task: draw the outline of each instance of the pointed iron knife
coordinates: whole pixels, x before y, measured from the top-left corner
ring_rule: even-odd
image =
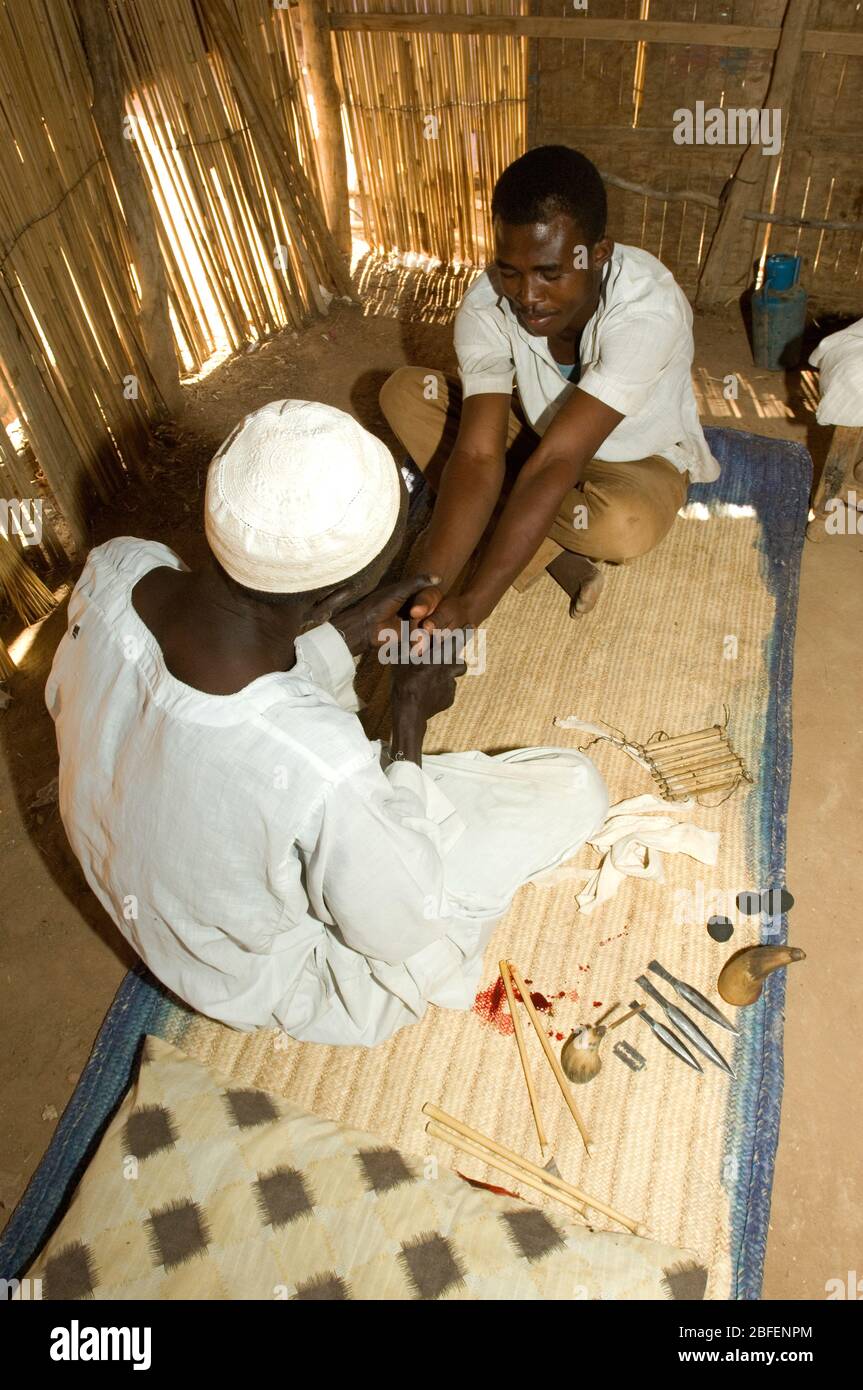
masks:
[[[653,1019],[642,1006],[637,1014],[652,1030],[656,1038],[681,1060],[701,1074],[703,1069],[698,1061],[673,1032],[662,1024]],[[638,1001],[633,1001],[629,1007],[635,1009]]]
[[[697,1049],[717,1066],[730,1075],[735,1075],[727,1061],[706,1036],[688,1016],[674,1004],[667,1001],[644,975],[637,978],[636,983],[663,1008],[668,1019]]]
[[[701,993],[694,987],[676,978],[655,960],[649,963],[648,968],[672,986],[678,995],[713,1022],[739,1036],[739,1029]]]

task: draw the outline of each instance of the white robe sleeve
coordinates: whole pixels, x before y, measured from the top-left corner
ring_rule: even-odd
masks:
[[[308,666],[313,680],[335,699],[342,708],[355,713],[361,707],[354,690],[355,666],[354,658],[343,638],[331,624],[325,623],[296,638],[295,647],[299,658]]]
[[[459,916],[447,896],[443,854],[464,827],[454,808],[436,785],[414,764],[398,763],[385,772],[373,760],[330,789],[320,811],[313,843],[305,851],[306,889],[313,914],[336,929],[344,944],[368,957],[390,964],[400,964],[446,934]]]

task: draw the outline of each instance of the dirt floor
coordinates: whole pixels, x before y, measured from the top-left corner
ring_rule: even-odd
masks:
[[[863,613],[863,536],[822,534],[805,547],[797,642],[794,706],[794,763],[788,843],[788,885],[793,893],[792,940],[808,952],[808,961],[789,972],[786,1035],[786,1085],[763,1297],[821,1300],[826,1282],[861,1267],[861,1149],[856,1064],[861,1052],[861,1014],[855,1009],[861,930],[853,886],[861,872],[860,681],[859,635]],[[69,851],[48,786],[56,774],[55,734],[41,697],[51,658],[66,622],[62,607],[41,625],[11,687],[12,701],[0,715],[0,852],[3,864],[3,923],[0,945],[0,1227],[6,1222],[50,1140],[131,956],[87,888]],[[406,362],[451,368],[451,331],[444,325],[366,316],[345,303],[298,335],[288,332],[224,364],[187,391],[189,404],[183,424],[155,441],[140,481],[94,518],[94,544],[120,533],[159,538],[193,562],[200,549],[199,514],[207,459],[241,414],[275,397],[320,398],[353,411],[364,424],[388,437],[377,404],[377,391],[391,369]],[[755,371],[739,311],[696,319],[696,381],[703,421],[806,442],[820,466],[830,434],[815,425],[812,375]],[[737,377],[737,400],[726,400],[722,387],[731,373]]]

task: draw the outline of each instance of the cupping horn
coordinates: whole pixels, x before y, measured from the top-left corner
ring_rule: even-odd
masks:
[[[718,981],[718,992],[725,1001],[733,1005],[742,1006],[752,1004],[760,997],[765,978],[775,970],[806,958],[806,953],[800,948],[784,946],[768,946],[760,945],[745,948],[731,956],[721,970]]]

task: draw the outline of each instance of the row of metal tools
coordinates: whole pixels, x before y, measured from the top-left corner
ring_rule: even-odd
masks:
[[[606,1033],[636,1014],[651,1031],[656,1039],[682,1062],[699,1072],[704,1070],[692,1048],[728,1074],[734,1076],[732,1066],[691,1016],[660,992],[645,973],[637,977],[636,983],[664,1012],[667,1023],[654,1018],[638,1000],[630,1002],[630,1013],[606,1027],[604,1021],[619,1008],[620,1004],[613,1005],[594,1025],[586,1025],[573,1032],[562,1048],[561,1063],[568,1078],[575,1083],[584,1083],[593,1079],[601,1068],[600,1045]],[[680,998],[714,1024],[736,1035],[740,1030],[695,987],[675,977],[656,960],[651,960],[647,968],[670,986]],[[628,1042],[621,1040],[614,1044],[613,1053],[635,1072],[646,1066],[645,1058]]]

